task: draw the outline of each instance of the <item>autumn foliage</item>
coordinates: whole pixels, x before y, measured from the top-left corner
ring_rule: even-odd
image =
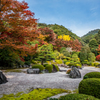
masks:
[[[96,49],[100,55],[100,46],[99,44],[98,49]]]
[[[33,47],[32,46],[28,46],[27,41],[28,40],[32,40],[32,41],[37,38],[37,31],[36,27],[37,23],[36,21],[38,20],[34,19],[34,13],[29,10],[26,9],[29,8],[27,3],[23,1],[24,2],[20,2],[16,0],[0,0],[0,49],[2,49],[6,47],[8,47],[14,51],[15,52],[16,52],[22,56],[28,53],[31,54],[36,51],[37,46]]]
[[[97,55],[96,58],[97,61],[100,61],[100,55]]]

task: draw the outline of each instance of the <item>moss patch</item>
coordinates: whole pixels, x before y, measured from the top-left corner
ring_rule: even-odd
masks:
[[[15,95],[14,94],[6,95],[5,95],[1,98],[0,99],[1,100],[42,100],[55,95],[61,93],[66,93],[64,92],[68,93],[72,93],[71,92],[70,90],[58,89],[49,89],[51,88],[42,89],[38,88],[40,89],[35,89],[29,93],[27,94],[20,92]]]

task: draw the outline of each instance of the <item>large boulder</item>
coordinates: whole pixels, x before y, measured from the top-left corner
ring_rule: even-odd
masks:
[[[2,84],[8,82],[6,77],[2,72],[1,70],[0,73],[0,84]]]
[[[55,65],[52,64],[53,67],[52,72],[57,72],[57,70],[55,66]]]
[[[74,67],[73,67],[69,75],[70,78],[81,78],[81,74],[78,68]]]

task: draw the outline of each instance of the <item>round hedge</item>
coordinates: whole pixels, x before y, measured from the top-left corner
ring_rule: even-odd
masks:
[[[53,66],[49,64],[45,66],[45,70],[46,68],[49,72],[50,74],[52,72]]]
[[[41,71],[45,69],[46,68],[42,65],[36,64],[31,67],[33,68],[39,68],[40,70]]]
[[[98,100],[100,99],[96,98],[93,96],[82,94],[68,94],[64,96],[62,96],[57,100]]]
[[[100,78],[100,72],[91,72],[86,74],[85,74],[83,78],[83,79],[92,78]]]
[[[97,98],[100,98],[100,79],[98,78],[89,78],[82,80],[79,84],[79,88],[78,86],[79,92],[80,94],[84,94],[91,95]]]

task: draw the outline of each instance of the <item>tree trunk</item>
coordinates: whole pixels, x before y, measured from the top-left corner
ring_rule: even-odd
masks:
[[[41,65],[43,65],[43,60],[41,60]]]

